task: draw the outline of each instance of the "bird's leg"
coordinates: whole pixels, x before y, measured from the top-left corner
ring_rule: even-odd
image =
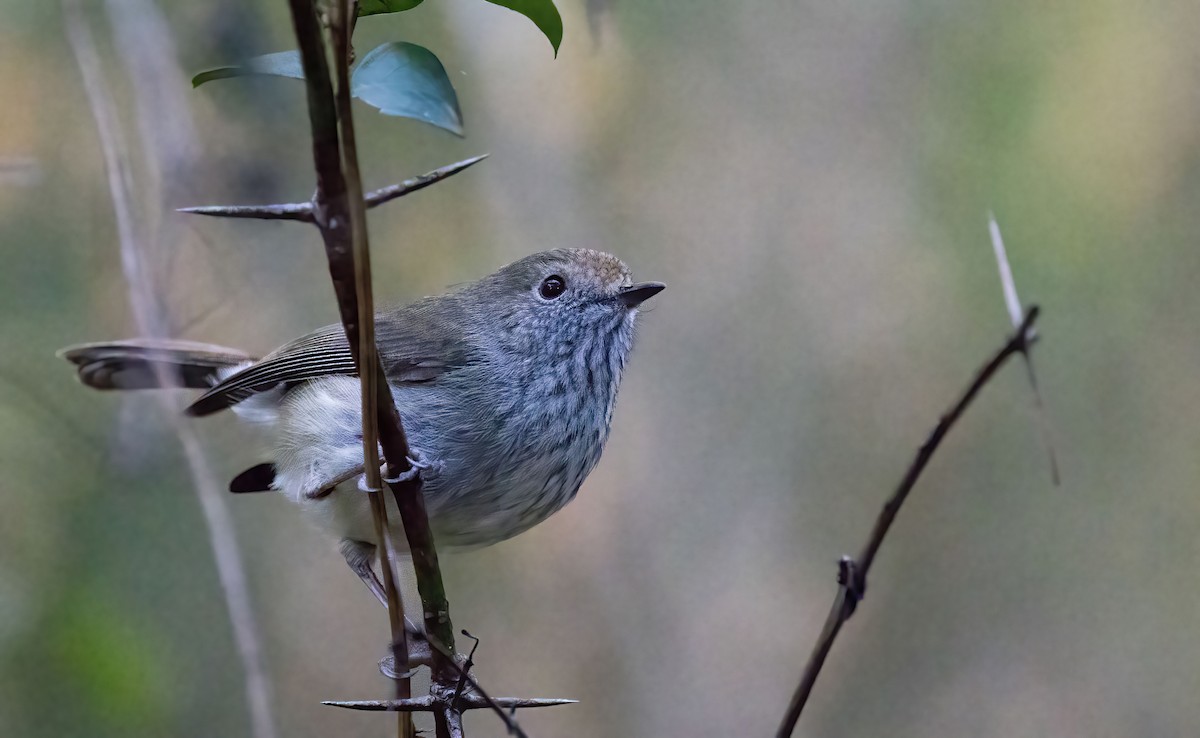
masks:
[[[339,543],[339,549],[350,568],[383,606],[387,608],[387,599],[385,590],[372,566],[375,555],[376,545],[367,542],[346,538]]]
[[[371,565],[375,558],[376,545],[367,542],[346,538],[341,541],[339,548],[348,565],[383,606],[387,608],[387,595],[384,587]],[[406,632],[413,637],[408,638],[409,664],[430,665],[432,660],[431,648],[422,628],[415,624],[405,615],[404,624]],[[394,660],[390,652],[380,663],[380,669],[385,675],[395,678]],[[398,594],[403,595],[402,586]]]
[[[307,499],[318,499],[326,497],[330,494],[341,484],[363,474],[364,470],[363,464],[358,466],[335,477],[316,489],[306,491],[302,493],[302,498]]]
[[[426,461],[424,455],[416,449],[410,449],[412,455],[406,458],[410,465],[410,469],[392,478],[387,477],[387,464],[381,464],[381,477],[390,484],[394,484],[410,481],[419,475],[426,480],[432,479],[439,475],[444,465],[441,461]],[[358,477],[358,485],[361,490],[368,491],[365,482],[364,465],[359,465],[329,480],[316,489],[309,490],[302,493],[302,497],[306,499],[319,499],[328,496],[341,484]]]

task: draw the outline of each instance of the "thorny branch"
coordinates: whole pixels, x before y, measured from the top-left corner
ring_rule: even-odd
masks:
[[[441,709],[438,701],[431,694],[422,697],[400,700],[325,701],[321,704],[354,710],[369,711],[433,712]],[[456,699],[462,704],[462,710],[479,709],[513,709],[547,707],[571,704],[576,704],[578,700],[500,697],[487,700],[481,696],[469,694],[458,695]]]
[[[811,654],[777,733],[777,738],[788,738],[792,733],[830,650],[842,626],[852,615],[865,592],[867,575],[883,541],[904,502],[934,453],[951,428],[978,394],[1009,358],[1016,354],[1026,355],[1030,344],[1033,326],[1039,314],[1038,307],[1032,306],[1004,346],[977,372],[973,381],[948,412],[944,414],[920,448],[897,487],[881,509],[867,542],[857,557],[843,557],[839,563],[838,590],[824,626]]]
[[[505,724],[509,734],[522,738],[529,738],[514,718],[515,710],[521,707],[546,706],[575,703],[575,700],[536,699],[525,701],[539,703],[522,705],[511,704],[503,705],[501,700],[511,700],[517,698],[501,698],[493,699],[470,673],[471,659],[469,655],[465,664],[461,664],[439,640],[427,634],[421,636],[428,642],[432,650],[446,656],[450,665],[458,674],[460,678],[454,689],[447,693],[443,684],[441,688],[441,696],[443,700],[443,709],[451,709],[458,712],[479,707],[490,707]],[[463,692],[464,684],[468,686],[474,694]],[[463,634],[471,637],[464,629]],[[374,709],[372,708],[351,708],[355,709]],[[337,703],[325,703],[333,705]],[[348,706],[342,704],[336,706]]]
[[[261,205],[203,206],[180,208],[179,212],[219,217],[276,220],[289,220],[315,224],[315,210],[313,201],[308,202]],[[486,153],[456,163],[439,168],[413,178],[369,192],[364,197],[368,210],[403,196],[416,192],[461,172],[488,157]]]
[[[433,711],[438,738],[463,736],[461,712],[488,706],[500,716],[511,735],[526,736],[512,715],[517,708],[569,704],[572,700],[492,699],[469,673],[470,661],[460,665],[454,649],[454,636],[418,471],[412,464],[407,439],[375,348],[369,255],[364,211],[443,180],[485,159],[486,153],[363,195],[359,173],[349,92],[348,72],[354,16],[350,0],[337,0],[325,16],[319,16],[312,0],[289,0],[304,72],[318,184],[312,202],[261,206],[217,206],[182,208],[182,212],[225,217],[291,220],[316,224],[322,235],[344,329],[363,384],[363,431],[365,479],[378,538],[393,641],[394,673],[406,673],[407,652],[403,615],[394,580],[395,551],[388,533],[386,506],[382,502],[378,450],[382,448],[389,486],[400,512],[414,566],[423,609],[424,631],[406,634],[427,641],[431,649],[433,682],[428,697],[410,698],[406,679],[398,680],[397,700],[327,704],[363,709],[392,710],[401,713],[400,734],[412,735],[409,712]],[[328,22],[338,82],[336,88],[331,79],[320,22]]]
[[[353,20],[350,0],[334,2],[328,17],[338,84],[332,85],[320,23],[313,0],[289,0],[304,69],[318,190],[310,207],[288,206],[275,209],[301,220],[310,218],[322,234],[344,329],[363,384],[363,435],[366,477],[379,540],[393,636],[393,656],[398,672],[404,673],[407,656],[399,599],[396,595],[393,572],[394,550],[387,534],[386,507],[381,500],[377,442],[383,452],[389,485],[400,512],[413,562],[423,608],[425,635],[431,645],[433,685],[428,699],[439,737],[462,736],[461,708],[481,702],[499,711],[511,731],[523,736],[514,719],[489,698],[455,659],[454,635],[418,470],[413,467],[403,426],[376,352],[365,212],[369,204],[362,193],[350,103],[348,65]],[[465,169],[484,157],[477,157],[431,173],[412,182],[370,193],[375,205],[419,189]],[[465,676],[477,694],[459,695],[458,676]],[[407,704],[406,686],[398,686],[397,704]],[[411,734],[412,728],[404,713],[400,726],[401,734]]]
[[[322,235],[344,330],[361,379],[363,403],[363,439],[367,487],[383,572],[392,642],[392,654],[400,673],[406,672],[408,656],[401,601],[395,585],[394,548],[391,544],[385,503],[381,493],[378,450],[379,440],[393,441],[393,446],[384,448],[390,477],[409,471],[407,443],[385,379],[382,394],[378,389],[383,371],[374,349],[374,317],[370,294],[370,275],[361,190],[356,161],[349,163],[354,151],[353,130],[347,132],[336,100],[325,51],[325,42],[312,0],[289,0],[294,30],[299,43],[305,79],[317,182],[313,211],[314,221]],[[402,715],[397,726],[401,738],[413,735],[412,719]],[[397,700],[411,695],[407,678],[396,679]],[[334,31],[336,48],[344,51]],[[382,406],[392,407],[390,415]]]
[[[426,632],[449,652],[432,651],[433,688],[448,689],[454,680],[454,637],[436,550],[426,511],[419,472],[409,461],[411,454],[400,418],[382,367],[375,353],[373,314],[371,299],[369,252],[366,243],[365,207],[358,168],[351,104],[349,73],[350,37],[353,27],[349,0],[340,0],[332,6],[330,30],[333,40],[337,78],[335,105],[342,146],[342,164],[346,179],[354,247],[354,263],[361,321],[359,363],[363,380],[364,432],[368,489],[375,490],[380,486],[373,430],[377,430],[386,461],[388,482],[401,517],[412,558],[422,605]],[[443,711],[434,716],[438,737],[462,733],[461,713],[448,704]],[[377,414],[377,428],[370,428],[367,420],[372,404]],[[397,655],[396,666],[406,670],[407,651],[405,646],[404,662]],[[394,559],[385,556],[383,564],[388,567]],[[374,382],[367,374],[374,372]]]

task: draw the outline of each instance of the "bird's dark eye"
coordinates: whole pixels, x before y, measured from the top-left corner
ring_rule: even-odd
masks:
[[[558,275],[552,275],[545,278],[542,282],[539,288],[539,293],[542,298],[548,300],[557,299],[566,289],[566,284],[564,278]]]

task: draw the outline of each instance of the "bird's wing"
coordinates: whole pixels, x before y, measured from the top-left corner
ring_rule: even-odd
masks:
[[[430,298],[394,312],[377,316],[376,339],[385,373],[391,383],[425,382],[469,362],[471,352],[464,338],[463,323],[443,298]],[[282,384],[288,385],[321,377],[358,374],[341,324],[334,324],[318,330],[283,346],[247,368],[228,377],[198,398],[186,411],[188,415],[203,416],[225,409],[257,393],[270,390]]]

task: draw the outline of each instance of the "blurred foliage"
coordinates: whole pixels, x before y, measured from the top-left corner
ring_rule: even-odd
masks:
[[[359,143],[368,188],[488,151],[485,165],[370,214],[379,299],[408,300],[478,276],[534,250],[560,245],[602,247],[627,259],[637,276],[670,284],[644,319],[605,456],[575,502],[544,525],[504,545],[444,558],[455,623],[481,637],[477,673],[495,693],[577,697],[582,704],[524,716],[530,735],[764,735],[774,729],[832,597],[836,556],[856,548],[916,444],[1008,327],[986,231],[986,212],[996,211],[1022,297],[1044,307],[1036,358],[1062,463],[1065,486],[1051,489],[1024,375],[1011,369],[986,391],[941,450],[882,548],[867,597],[832,653],[800,731],[823,736],[1193,735],[1200,724],[1200,639],[1193,638],[1200,559],[1200,387],[1199,294],[1200,98],[1196,3],[903,2],[737,4],[620,2],[603,14],[600,47],[587,44],[584,2],[562,3],[568,36],[556,61],[529,40],[529,21],[483,2],[427,2],[403,14],[403,35],[437,51],[471,124],[465,141],[380,115],[359,116]],[[241,679],[200,513],[154,402],[83,391],[53,351],[72,342],[127,336],[131,324],[96,133],[54,4],[5,1],[0,14],[0,161],[35,162],[40,179],[0,182],[0,469],[0,723],[6,736],[242,735],[247,731]],[[88,6],[124,113],[140,212],[155,243],[159,299],[178,335],[262,351],[337,318],[317,234],[301,225],[184,219],[172,208],[201,203],[302,201],[313,190],[302,94],[277,80],[254,78],[189,90],[190,72],[293,44],[283,2],[161,3],[175,59],[163,59],[193,124],[191,155],[169,139],[172,105],[139,95],[109,17],[144,0],[112,0]],[[235,500],[284,735],[384,735],[390,721],[321,708],[319,699],[385,696],[389,687],[374,670],[386,639],[386,619],[327,542],[275,496]],[[212,467],[225,476],[259,460],[260,439],[228,418],[201,419]],[[358,48],[394,41],[396,20],[359,24]],[[470,736],[503,735],[493,715],[471,714]]]
[[[358,4],[358,15],[362,16],[400,12],[414,8],[420,4],[424,0],[361,0]]]

